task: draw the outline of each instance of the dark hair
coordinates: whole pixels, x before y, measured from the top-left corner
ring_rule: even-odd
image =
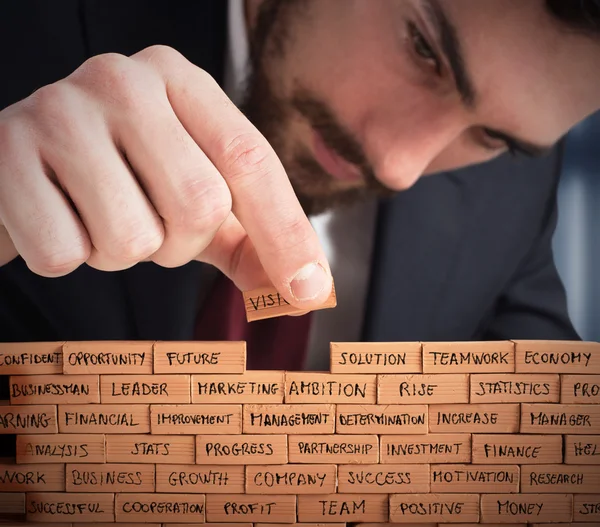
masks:
[[[600,0],[546,0],[546,4],[550,12],[563,23],[571,28],[591,35],[600,36]]]

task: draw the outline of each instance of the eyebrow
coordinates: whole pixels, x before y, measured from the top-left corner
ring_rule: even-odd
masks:
[[[474,108],[477,102],[477,93],[471,76],[467,68],[457,29],[444,10],[439,0],[420,0],[425,9],[429,23],[433,25],[439,37],[442,50],[451,68],[457,90],[466,108]],[[507,143],[508,147],[530,157],[541,157],[551,150],[553,146],[540,145],[514,137],[504,132],[493,130],[486,130],[491,136]]]

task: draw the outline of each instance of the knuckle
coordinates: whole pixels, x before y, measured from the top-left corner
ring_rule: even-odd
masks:
[[[257,176],[266,175],[271,172],[270,163],[273,159],[273,155],[271,150],[264,140],[254,134],[248,133],[238,135],[223,148],[224,169],[228,180],[240,180],[249,175]]]
[[[52,124],[62,120],[65,110],[71,104],[69,90],[63,82],[60,81],[55,83],[44,86],[35,91],[28,99],[25,107],[29,109],[30,113],[37,121],[48,122]]]
[[[82,239],[72,246],[67,248],[63,248],[52,246],[40,247],[40,253],[30,265],[31,269],[40,274],[55,276],[64,275],[71,272],[87,261],[91,253],[91,246]]]
[[[149,62],[157,62],[163,64],[174,64],[186,60],[183,54],[172,47],[166,45],[158,44],[150,46],[143,51],[143,54]]]
[[[232,205],[232,199],[228,187],[223,183],[214,183],[198,182],[189,186],[184,193],[185,197],[185,201],[181,210],[181,214],[176,222],[178,227],[195,232],[216,230],[226,219],[231,211]]]
[[[138,262],[145,259],[159,250],[163,243],[164,239],[164,233],[158,229],[147,229],[143,230],[134,228],[135,229],[124,229],[124,232],[130,232],[130,236],[120,236],[115,242],[110,244],[110,257],[115,260],[129,263]]]

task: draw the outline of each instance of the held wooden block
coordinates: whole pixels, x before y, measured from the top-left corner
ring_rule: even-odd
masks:
[[[242,434],[242,405],[201,405],[197,404],[183,405],[154,405],[150,406],[150,421],[152,434],[234,434]]]
[[[549,403],[558,403],[560,396],[560,380],[558,374],[473,374],[470,379],[470,403],[519,403],[526,402]]]
[[[515,340],[516,358],[516,373],[523,373],[600,374],[600,343],[590,342],[564,341],[537,341]]]
[[[522,467],[521,486],[521,493],[565,493],[582,494],[591,493],[600,489],[600,467],[594,466],[572,465],[568,466],[562,465],[542,465],[538,466]]]
[[[0,375],[18,375],[33,374],[37,375],[62,373],[62,342],[33,342],[29,343],[0,343]]]
[[[285,403],[320,403],[329,404],[333,403],[346,404],[356,403],[371,404],[376,403],[376,375],[338,374],[303,372],[286,372],[285,379]]]
[[[244,373],[246,364],[246,343],[242,341],[184,342],[165,342],[159,341],[154,344],[154,373],[167,373],[172,374],[176,373],[189,374],[239,374]]]
[[[434,463],[471,463],[471,434],[430,434],[421,436],[402,435],[396,436],[381,436],[380,440],[381,446],[381,463],[425,464]]]
[[[243,434],[278,434],[282,433],[295,434],[333,434],[335,430],[335,405],[329,404],[255,405],[243,404]]]
[[[246,466],[246,488],[245,493],[250,494],[328,494],[336,492],[336,484],[337,466],[324,464],[316,465],[298,465],[289,464],[280,466],[268,465]]]
[[[479,495],[473,494],[418,494],[414,495],[402,494],[390,495],[390,518],[393,522],[416,521],[432,521],[453,523],[458,522],[479,522]]]
[[[43,404],[57,404],[72,403],[83,404],[100,402],[99,383],[99,375],[81,375],[65,376],[61,374],[54,375],[33,375],[11,376],[9,381],[10,389],[10,401],[12,405]]]
[[[33,463],[62,463],[74,461],[81,463],[105,463],[105,442],[104,435],[80,435],[48,434],[46,435],[18,435],[16,439],[16,460],[18,464]]]
[[[303,311],[290,305],[277,290],[271,287],[266,287],[244,292],[243,293],[247,319],[248,322],[293,314],[297,314]],[[334,285],[328,298],[317,310],[332,308],[336,307],[337,303],[335,289]]]
[[[26,511],[26,493],[0,493],[0,518],[4,518],[9,519],[9,516],[16,515],[24,515]]]
[[[10,406],[5,403],[0,403],[0,434],[51,434],[58,433],[57,420],[57,413],[56,406],[50,405],[20,406]]]
[[[472,438],[472,464],[516,464],[520,465],[562,463],[562,435],[539,435],[475,434]]]
[[[202,435],[196,436],[196,464],[203,465],[244,465],[259,464],[280,465],[288,462],[288,440],[286,435],[272,435],[266,436],[245,434],[243,435]]]
[[[152,342],[128,341],[90,341],[88,342],[66,342],[63,346],[63,374],[116,374],[122,375],[137,374],[153,374],[152,357]]]
[[[206,404],[211,403],[278,404],[283,403],[284,393],[284,371],[247,371],[242,374],[193,375],[191,383],[192,403]]]
[[[65,491],[65,476],[64,465],[54,464],[45,464],[19,465],[2,463],[0,466],[0,492],[32,492]]]
[[[277,523],[296,523],[296,496],[284,495],[271,495],[267,496],[255,495],[225,495],[211,494],[206,496],[207,514],[206,519],[211,522],[254,522]]]
[[[195,436],[155,435],[106,435],[106,461],[116,463],[140,463],[163,464],[193,464],[195,460]]]
[[[337,416],[336,423],[336,434],[426,434],[428,430],[428,409],[426,405],[338,405],[336,411]]]
[[[111,493],[57,493],[46,492],[42,493],[26,493],[26,518],[28,522],[80,522],[84,523],[111,522],[115,520],[115,509],[114,505],[115,495]]]
[[[182,523],[187,522],[194,522],[203,523],[205,519],[205,496],[201,494],[141,494],[117,494],[115,502],[115,514],[116,522],[140,522],[153,521]]]
[[[561,398],[560,402],[564,404],[600,404],[600,375],[561,375]]]
[[[519,404],[456,404],[452,405],[429,406],[429,430],[436,433],[457,432],[482,433],[516,433],[519,429]]]
[[[431,493],[499,493],[519,493],[520,475],[519,465],[472,465],[462,464],[456,465],[440,464],[431,466]]]
[[[245,481],[245,466],[203,465],[156,465],[156,491],[160,493],[226,493],[235,494],[244,493]]]
[[[114,492],[155,492],[155,465],[141,464],[112,464],[66,464],[66,492],[87,492],[91,493]]]
[[[573,520],[579,522],[591,522],[600,523],[600,494],[591,494],[587,495],[573,495],[574,501]],[[587,527],[591,527],[591,523],[587,523]]]
[[[587,436],[581,435],[577,436],[569,435],[565,435],[565,458],[564,462],[567,464],[575,464],[596,465],[600,465],[600,436]]]
[[[58,405],[58,428],[60,433],[69,434],[127,434],[146,433],[150,432],[149,411],[149,405],[100,405]]]
[[[439,342],[423,343],[423,373],[515,373],[514,344],[509,341],[489,341],[487,342]]]
[[[134,375],[130,376],[114,375],[102,375],[100,383],[101,398],[102,404],[156,404],[163,403],[167,404],[190,403],[190,375]]]
[[[365,496],[357,494],[332,494],[328,495],[298,495],[298,522],[322,522],[326,523],[333,522],[386,522],[389,516],[388,495],[380,494],[373,494]]]
[[[379,404],[436,404],[469,403],[469,376],[465,374],[441,374],[435,375],[403,374],[401,375],[378,375],[377,382],[377,400]]]
[[[430,491],[429,475],[430,477],[429,465],[387,465],[378,464],[374,465],[339,465],[338,470],[338,493],[363,494],[381,493],[385,494],[400,493],[426,493]]]
[[[288,438],[289,448],[289,463],[325,463],[348,464],[364,464],[379,463],[378,435],[333,435],[313,436],[295,435]]]
[[[481,496],[481,523],[488,523],[497,522],[501,523],[516,522],[571,522],[573,513],[573,495],[559,494],[490,494]]]
[[[330,371],[335,374],[352,373],[364,374],[368,373],[372,374],[385,373],[389,374],[396,373],[422,373],[422,347],[420,342],[376,343],[369,343],[349,342],[339,343],[331,342],[330,347]]]
[[[574,405],[556,404],[552,405],[542,404],[521,404],[521,424],[520,429],[521,433],[558,434],[587,434],[591,435],[600,434],[600,405]]]

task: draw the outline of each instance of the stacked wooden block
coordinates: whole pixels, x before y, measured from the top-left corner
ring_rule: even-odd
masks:
[[[73,342],[0,345],[0,375],[9,376],[10,400],[0,407],[0,434],[16,434],[16,459],[0,463],[0,519],[74,525],[94,523],[196,524],[247,527],[264,524],[331,524],[474,525],[600,525],[600,343],[504,341],[480,343],[332,343],[330,373],[245,371],[245,343],[119,342]]]

